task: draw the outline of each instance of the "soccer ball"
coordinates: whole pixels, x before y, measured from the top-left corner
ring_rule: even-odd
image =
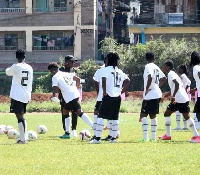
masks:
[[[32,141],[37,139],[37,133],[34,131],[29,131],[27,132],[28,138],[29,139],[27,140]]]
[[[87,129],[83,130],[79,133],[79,135],[81,140],[89,140],[91,137],[91,132],[90,134],[89,130],[85,130]]]
[[[45,134],[47,131],[47,127],[44,125],[39,125],[37,129],[38,134]]]
[[[5,134],[7,134],[10,129],[14,129],[13,128],[11,125],[7,125],[5,128],[5,132],[4,130]]]
[[[6,134],[5,133],[5,131],[6,125],[0,125],[0,135]]]
[[[10,131],[9,129],[7,133],[8,139],[16,139],[17,135],[19,134],[17,130],[13,129],[10,129]]]

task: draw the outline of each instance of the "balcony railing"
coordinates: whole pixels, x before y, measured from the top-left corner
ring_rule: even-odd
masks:
[[[33,46],[33,50],[73,50],[73,46]]]
[[[53,8],[33,8],[33,12],[61,12],[68,11],[72,11],[72,9],[71,8],[63,7],[55,7]]]
[[[18,46],[0,46],[0,50],[18,50],[19,49]],[[23,49],[24,49],[24,48],[23,47]]]
[[[0,13],[25,13],[26,9],[24,8],[0,8]]]

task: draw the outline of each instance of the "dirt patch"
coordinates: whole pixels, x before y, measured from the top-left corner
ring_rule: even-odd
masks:
[[[45,101],[50,101],[50,98],[52,94],[50,93],[44,93],[42,94],[32,94],[32,101],[42,102]],[[91,91],[93,92],[83,92],[83,99],[81,100],[86,101],[90,99],[96,99],[97,97],[97,95],[95,91]],[[129,97],[127,98],[134,98],[132,99],[142,98],[142,96],[143,92],[141,91],[137,91],[133,92],[129,92]],[[10,98],[6,96],[0,95],[0,103],[8,103],[10,102]]]

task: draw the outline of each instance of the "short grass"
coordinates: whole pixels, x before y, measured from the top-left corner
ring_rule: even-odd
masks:
[[[145,143],[137,142],[142,138],[141,123],[138,123],[138,114],[121,114],[120,130],[121,134],[117,144],[111,144],[104,142],[99,145],[91,145],[84,141],[80,141],[79,138],[67,140],[62,140],[57,137],[62,134],[63,134],[60,114],[56,113],[52,114],[48,113],[27,113],[26,117],[28,124],[28,130],[35,130],[39,124],[44,124],[48,127],[48,131],[46,134],[38,136],[38,140],[30,142],[26,145],[16,145],[14,140],[8,139],[6,135],[0,135],[0,161],[0,174],[29,175],[41,174],[52,175],[59,175],[63,174],[74,175],[89,175],[87,174],[96,175],[107,174],[112,175],[121,174],[140,175],[144,174],[153,175],[159,175],[163,174],[170,175],[199,174],[200,144],[192,144],[188,142],[189,139],[192,135],[190,131],[172,131],[172,137],[173,141],[161,141]],[[17,129],[17,122],[13,114],[0,113],[0,124],[12,125]],[[158,135],[165,133],[163,114],[158,115],[159,122]],[[88,127],[79,118],[77,132]],[[175,117],[173,117],[172,128],[175,127]],[[107,136],[107,131],[103,131],[103,136]]]

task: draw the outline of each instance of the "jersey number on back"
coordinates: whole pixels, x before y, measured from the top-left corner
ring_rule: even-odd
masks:
[[[110,72],[113,74],[114,78],[114,87],[120,87],[121,77],[119,73],[117,72]]]
[[[155,79],[155,83],[158,84],[159,82],[159,70],[155,69],[154,72]]]
[[[28,83],[24,82],[28,80],[28,73],[30,72],[26,71],[22,71],[23,77],[22,75],[21,84],[23,86],[27,86],[27,84]]]
[[[66,77],[63,77],[65,81],[65,82],[68,86],[72,86],[73,85],[73,81],[70,79]]]

